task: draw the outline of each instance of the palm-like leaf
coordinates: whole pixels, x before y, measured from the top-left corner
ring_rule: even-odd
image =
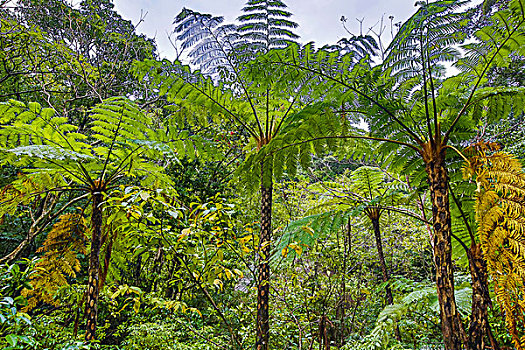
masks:
[[[282,48],[300,37],[292,31],[297,28],[298,24],[288,19],[293,15],[285,9],[288,7],[280,0],[248,0],[246,5],[243,9],[244,14],[237,18],[241,23],[238,30],[247,41],[244,49],[253,56],[258,52],[265,52],[275,48]]]

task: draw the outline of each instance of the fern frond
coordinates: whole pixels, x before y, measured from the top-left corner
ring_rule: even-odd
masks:
[[[465,176],[475,178],[477,184],[476,205],[476,217],[478,224],[478,234],[481,245],[488,269],[494,279],[496,297],[504,312],[507,327],[517,349],[523,349],[525,345],[522,341],[525,334],[525,305],[520,301],[525,297],[523,285],[525,274],[525,211],[525,174],[519,161],[511,155],[499,151],[493,152],[497,147],[488,144],[477,144],[472,146],[467,150],[471,155],[463,170]]]
[[[42,246],[36,251],[43,254],[35,266],[36,273],[32,275],[31,283],[34,288],[30,290],[24,289],[22,294],[28,298],[28,304],[25,310],[30,310],[37,306],[41,302],[57,306],[59,302],[55,299],[55,295],[60,288],[70,285],[68,280],[75,277],[81,268],[80,261],[78,257],[79,254],[86,255],[87,251],[86,245],[88,229],[83,217],[77,214],[63,214],[48,234]]]
[[[283,48],[292,43],[300,37],[292,30],[298,27],[297,23],[290,20],[292,13],[286,10],[286,5],[282,0],[270,1],[248,0],[243,10],[243,14],[236,19],[241,22],[238,29],[242,33],[245,38],[249,38],[252,42],[247,45],[252,45],[264,53],[272,49]]]

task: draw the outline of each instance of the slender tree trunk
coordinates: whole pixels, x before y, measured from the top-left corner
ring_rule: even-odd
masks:
[[[337,345],[339,349],[344,345],[346,324],[345,323],[345,311],[347,306],[346,289],[346,283],[347,261],[349,255],[351,251],[351,222],[349,217],[346,227],[346,234],[343,238],[343,258],[341,276],[341,294],[340,298],[336,312],[336,319],[339,320],[339,325],[337,335]]]
[[[76,314],[74,324],[73,333],[73,337],[76,338],[77,337],[80,320],[81,314],[81,309],[84,302],[86,298],[86,293],[84,293],[80,302],[80,303],[76,309]]]
[[[165,259],[164,260],[164,255],[162,247],[159,247],[157,250],[156,255],[153,261],[153,275],[154,277],[152,283],[151,282],[150,292],[152,291],[156,292],[158,284],[159,278],[161,274]]]
[[[55,195],[48,194],[45,198],[41,200],[37,211],[34,215],[34,219],[26,236],[15,249],[5,256],[0,259],[0,264],[8,263],[9,264],[16,260],[25,248],[33,242],[36,236],[40,234],[48,225],[50,219],[51,213],[55,208],[61,196],[60,192],[59,194]]]
[[[389,273],[387,268],[382,245],[382,239],[380,230],[379,215],[377,209],[373,209],[369,216],[372,222],[373,229],[375,238],[377,251],[380,263],[382,274],[382,278],[383,282],[387,282],[390,278]],[[386,300],[389,305],[393,305],[393,298],[391,289],[388,285],[385,289],[386,291]]]
[[[269,310],[270,270],[269,261],[271,250],[271,242],[272,228],[271,224],[272,204],[272,186],[271,179],[265,182],[263,178],[265,173],[269,173],[267,168],[265,172],[264,166],[268,166],[267,163],[262,165],[261,174],[261,224],[258,275],[258,282],[257,287],[258,291],[257,302],[257,337],[256,350],[268,350],[269,336]]]
[[[138,254],[136,262],[134,263],[133,280],[133,285],[139,286],[141,282],[141,278],[140,278],[142,267],[142,253]]]
[[[100,262],[99,258],[100,252],[100,246],[102,222],[102,211],[101,204],[103,200],[103,194],[99,192],[93,193],[92,213],[91,222],[92,230],[91,249],[90,254],[88,275],[89,275],[87,296],[86,309],[87,323],[85,339],[89,341],[96,339],[96,331],[99,293],[99,284]]]
[[[387,282],[390,278],[384,255],[382,244],[382,239],[379,220],[380,216],[379,210],[374,208],[369,211],[369,217],[372,222],[378,255],[380,261],[380,265],[382,272],[382,276],[383,282]],[[394,305],[392,292],[390,287],[387,285],[385,289],[386,293],[386,300],[389,305]],[[396,324],[395,331],[396,340],[401,341],[401,335],[398,327]]]
[[[499,345],[492,335],[488,318],[488,307],[492,306],[489,291],[487,276],[487,269],[485,260],[484,260],[480,244],[473,243],[467,253],[472,281],[472,312],[469,325],[468,338],[468,350],[482,350],[486,349],[485,334],[490,342],[490,347],[495,350],[499,349]]]
[[[171,270],[170,270],[168,282],[174,280],[173,279],[173,277],[176,271],[180,270],[180,265],[181,263],[178,256],[176,256],[172,258],[173,263],[172,263]],[[171,287],[169,283],[166,292],[166,298],[170,297],[171,299],[175,299],[179,292],[178,284],[173,283],[172,282]]]
[[[329,334],[328,330],[329,332],[330,323],[326,315],[323,315],[319,321],[319,350],[330,350],[331,346],[330,345]]]
[[[441,325],[445,348],[447,350],[458,350],[462,348],[462,340],[464,333],[457,310],[454,294],[454,282],[452,260],[451,229],[451,217],[449,203],[448,174],[444,164],[445,153],[443,149],[439,151],[434,151],[430,154],[425,154],[426,169],[431,195],[434,236],[434,243],[433,250],[436,269],[436,282],[437,292],[440,308]]]

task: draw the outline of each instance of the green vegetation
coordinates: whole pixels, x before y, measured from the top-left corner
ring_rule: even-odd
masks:
[[[174,31],[178,57],[173,62],[157,56],[154,41],[136,33],[135,27],[115,12],[111,0],[86,0],[73,7],[66,1],[20,0],[14,7],[0,0],[0,314],[0,347],[7,349],[464,349],[525,349],[525,174],[522,168],[525,101],[525,0],[486,1],[478,6],[458,1],[419,2],[412,17],[392,31],[392,42],[384,49],[381,34],[352,36],[321,48],[300,44],[293,16],[283,1],[248,0],[236,24],[225,23],[222,17],[186,9],[175,15]]]

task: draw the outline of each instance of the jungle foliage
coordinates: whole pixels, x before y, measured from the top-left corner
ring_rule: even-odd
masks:
[[[418,1],[413,16],[391,29],[392,42],[385,48],[382,27],[322,47],[301,43],[292,14],[282,0],[248,0],[234,24],[221,17],[184,8],[174,16],[173,43],[179,52],[173,61],[158,57],[155,44],[116,12],[111,0],[83,0],[76,7],[64,0],[0,1],[0,344],[5,349],[430,349],[525,349],[525,174],[520,160],[523,156],[525,0],[486,1],[476,6],[462,0]]]

